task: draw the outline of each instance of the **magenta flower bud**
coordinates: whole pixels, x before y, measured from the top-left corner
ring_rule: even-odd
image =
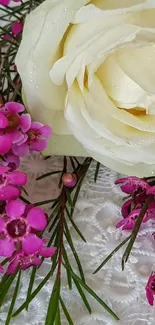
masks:
[[[62,178],[63,185],[69,188],[71,188],[75,186],[77,182],[77,179],[75,174],[69,173],[64,173],[63,177]]]

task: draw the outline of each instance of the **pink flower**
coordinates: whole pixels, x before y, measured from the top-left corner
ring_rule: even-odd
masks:
[[[12,145],[12,138],[11,134],[1,134],[0,132],[0,155],[4,155],[5,154],[11,149]]]
[[[22,156],[26,156],[31,150],[40,152],[44,150],[47,146],[47,137],[48,139],[51,135],[51,130],[50,126],[41,124],[42,123],[36,122],[32,122],[28,131],[27,131],[25,136],[27,137],[26,141],[22,143],[19,142],[14,145],[13,145],[12,149],[15,155]]]
[[[126,218],[131,212],[131,207],[133,203],[133,201],[134,200],[130,199],[126,201],[122,206],[121,212],[123,217]]]
[[[1,161],[2,165],[5,166],[9,167],[10,168],[10,172],[14,171],[19,167],[20,163],[20,159],[19,157],[15,155],[10,151],[11,152],[7,153],[4,157],[3,155],[4,160]]]
[[[23,21],[19,21],[12,23],[12,34],[15,36],[21,33],[23,29],[24,24]]]
[[[22,202],[18,200],[13,200],[6,204],[5,211],[0,217],[0,256],[11,257],[16,248],[17,244],[20,245],[24,253],[28,255],[34,254],[38,250],[43,246],[43,240],[38,237],[33,231],[40,231],[45,228],[47,223],[45,215],[41,208],[34,207],[27,212],[26,209],[26,205]]]
[[[0,201],[11,200],[9,199],[14,199],[18,198],[21,194],[21,192],[18,186],[22,186],[26,184],[27,180],[27,177],[25,173],[23,172],[16,171],[11,173],[9,167],[0,166]]]
[[[150,277],[146,286],[146,296],[150,305],[153,306],[154,301],[155,289],[155,272],[152,272],[151,276]]]
[[[18,143],[22,144],[23,143],[27,140],[27,136],[24,134],[29,130],[31,123],[31,118],[29,114],[23,114],[21,115],[25,109],[23,105],[15,102],[9,102],[5,104],[5,105],[0,111],[0,132],[3,138],[7,133],[11,136],[13,144]]]
[[[22,250],[16,252],[10,260],[10,263],[7,270],[7,274],[12,274],[16,272],[18,266],[20,265],[21,269],[24,270],[32,266],[38,266],[41,264],[41,260],[39,257],[39,255],[46,258],[52,257],[55,253],[56,251],[56,247],[44,247],[42,243],[42,247],[38,250],[32,254],[30,255],[25,254]]]
[[[63,185],[69,188],[71,188],[75,186],[77,182],[77,179],[75,174],[68,173],[64,173],[62,179]]]
[[[115,181],[115,184],[124,184],[122,185],[121,186],[121,190],[126,193],[128,194],[132,194],[137,191],[139,190],[143,191],[141,190],[146,190],[150,187],[147,182],[143,180],[136,177],[126,177],[119,179]]]
[[[4,6],[6,6],[10,4],[10,0],[0,0],[0,4]],[[20,2],[22,0],[12,0],[15,2]]]

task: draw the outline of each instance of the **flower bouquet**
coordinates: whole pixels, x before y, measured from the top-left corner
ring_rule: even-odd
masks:
[[[155,6],[154,0],[126,0],[122,1],[108,0],[36,0],[20,1],[0,0],[0,52],[1,56],[0,69],[0,156],[1,160],[0,171],[0,273],[2,274],[0,286],[0,308],[4,307],[11,294],[10,305],[6,313],[6,317],[1,324],[15,324],[19,314],[31,307],[31,303],[51,278],[53,282],[48,299],[48,307],[45,314],[45,325],[62,325],[63,314],[69,325],[76,325],[63,296],[62,272],[66,273],[69,291],[75,286],[88,313],[92,313],[92,306],[88,299],[93,297],[114,322],[121,320],[109,302],[104,300],[88,285],[78,252],[74,244],[74,239],[70,230],[70,224],[81,241],[86,242],[84,235],[74,220],[75,208],[83,181],[94,158],[96,162],[93,182],[97,182],[101,164],[127,176],[116,180],[115,185],[120,186],[125,198],[121,211],[122,218],[115,226],[125,233],[125,238],[94,270],[95,275],[125,244],[125,249],[122,258],[122,271],[128,261],[138,235],[144,225],[154,224],[155,214],[155,153],[154,149],[155,131],[154,120],[155,104],[154,85],[155,73],[153,69],[155,58],[154,20]],[[32,202],[24,186],[28,182],[26,172],[20,171],[21,161],[32,152],[41,152],[46,160],[52,155],[64,155],[62,169],[49,172],[38,177],[37,181],[59,174],[58,197],[38,202]],[[150,277],[145,285],[146,295],[149,304],[153,306],[155,291],[155,272],[150,268]],[[22,274],[29,271],[29,281],[24,303],[17,305],[17,299],[21,284]],[[50,260],[50,270],[36,287],[34,285],[38,270],[46,263],[46,259]],[[40,206],[50,204],[50,216]],[[75,263],[71,262],[68,253],[68,248],[72,252]],[[51,236],[47,239],[46,233]],[[151,239],[155,237],[154,232]]]

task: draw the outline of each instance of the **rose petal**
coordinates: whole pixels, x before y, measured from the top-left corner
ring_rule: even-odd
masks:
[[[6,201],[12,199],[17,199],[21,194],[21,190],[20,190],[17,188],[11,185],[7,185],[5,188],[1,189],[0,190],[0,201]]]
[[[26,184],[27,182],[27,176],[24,172],[16,171],[14,172],[13,172],[9,174],[8,173],[8,178],[9,182],[10,182],[15,185],[22,186]]]
[[[14,245],[13,241],[10,240],[6,238],[4,239],[0,239],[0,256],[7,257],[11,257],[15,249],[15,245]]]
[[[35,207],[31,209],[28,213],[27,217],[27,221],[29,225],[30,226],[35,229],[38,230],[42,230],[46,227],[47,223],[46,217],[44,213],[40,208]]]
[[[6,210],[7,214],[10,218],[14,218],[18,217],[18,218],[22,216],[24,214],[26,206],[22,201],[18,200],[13,200],[9,202],[8,202],[6,206]]]
[[[22,243],[22,247],[23,251],[27,254],[32,254],[39,250],[41,248],[42,244],[42,240],[34,234],[29,234],[28,236],[23,239]]]
[[[29,129],[31,125],[31,118],[30,114],[23,114],[20,118],[20,125],[23,132],[27,132]]]

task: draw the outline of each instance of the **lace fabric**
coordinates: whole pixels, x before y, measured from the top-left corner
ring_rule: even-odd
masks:
[[[155,246],[152,234],[154,231],[154,226],[151,222],[144,225],[139,233],[138,238],[134,246],[128,263],[126,264],[124,273],[121,269],[121,258],[124,251],[125,247],[120,250],[97,274],[93,275],[93,272],[103,260],[128,234],[114,227],[121,216],[120,211],[123,195],[119,188],[114,185],[115,178],[118,178],[118,174],[104,167],[100,169],[99,175],[97,183],[94,182],[94,173],[96,164],[94,162],[91,166],[85,179],[78,200],[74,215],[74,219],[76,223],[81,230],[87,242],[83,242],[74,230],[70,224],[70,226],[76,250],[77,250],[82,263],[87,283],[115,312],[120,318],[120,322],[116,321],[88,294],[86,294],[92,308],[92,314],[88,313],[74,285],[72,291],[68,290],[66,271],[62,269],[62,295],[66,305],[71,315],[75,325],[113,325],[117,324],[124,325],[153,325],[155,317],[155,308],[148,305],[145,296],[145,286],[152,269],[155,269]],[[36,178],[40,175],[47,172],[57,170],[62,168],[62,157],[54,157],[44,160],[43,157],[37,154],[33,154],[22,161],[22,170],[27,172],[29,177],[29,182],[26,188],[32,203],[57,197],[59,192],[58,187],[58,176],[54,175],[36,182]],[[30,304],[28,312],[24,311],[10,322],[13,325],[43,325],[45,321],[47,307],[54,280],[53,276]],[[31,269],[22,273],[22,278],[16,308],[24,302],[29,282],[29,277]],[[46,260],[42,266],[37,272],[34,289],[46,275],[50,268],[50,260]],[[3,325],[9,308],[11,291],[2,308],[0,315],[0,325]],[[77,267],[70,248],[66,245],[69,257],[74,269],[77,273]],[[62,315],[62,325],[67,325],[66,318]],[[49,205],[46,205],[44,210],[49,213]],[[45,237],[50,238],[48,232]]]

